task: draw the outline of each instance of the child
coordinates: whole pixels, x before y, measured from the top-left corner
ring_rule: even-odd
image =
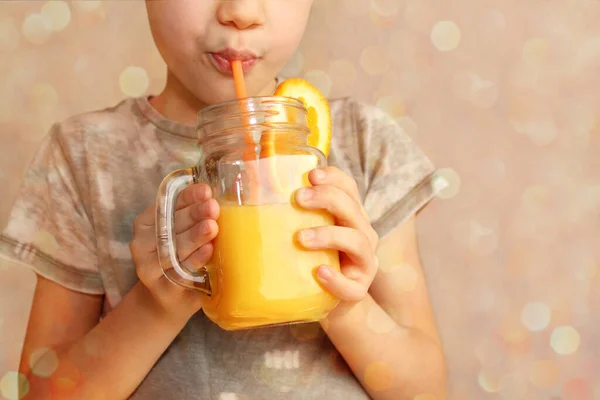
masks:
[[[297,192],[296,202],[307,209],[326,209],[334,215],[337,226],[300,231],[298,238],[304,247],[341,249],[341,273],[323,266],[317,271],[321,283],[342,301],[325,320],[315,323],[231,332],[222,330],[200,313],[202,295],[173,285],[163,277],[156,254],[154,201],[159,183],[170,171],[194,164],[199,158],[194,127],[197,111],[208,105],[236,98],[228,66],[233,58],[244,58],[249,95],[270,95],[277,85],[276,76],[294,52],[301,39],[313,0],[223,0],[201,1],[146,1],[153,37],[168,67],[167,85],[159,96],[126,100],[113,108],[77,116],[54,126],[33,161],[0,242],[0,250],[30,266],[39,275],[20,367],[30,383],[26,399],[337,399],[445,399],[444,357],[436,329],[418,256],[413,215],[434,195],[429,181],[434,167],[392,120],[380,112],[347,99],[330,101],[334,126],[329,168],[311,171],[312,188]],[[219,206],[206,185],[189,186],[179,197],[176,218],[180,256],[190,266],[203,266],[212,254],[211,241],[218,233]]]

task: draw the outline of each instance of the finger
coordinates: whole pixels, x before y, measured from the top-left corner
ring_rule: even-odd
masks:
[[[133,227],[133,233],[135,238],[139,234],[137,233],[144,231],[149,231],[149,227],[152,232],[155,224],[155,206],[151,205],[144,209],[134,220]]]
[[[181,233],[189,229],[197,223],[205,219],[212,219],[217,220],[220,212],[220,208],[217,201],[210,197],[209,199],[199,203],[195,203],[185,208],[176,211],[175,216],[175,230],[177,234]]]
[[[179,260],[185,260],[195,251],[215,238],[218,232],[218,227],[216,221],[211,219],[206,219],[199,222],[186,231],[176,236],[176,241],[177,253]]]
[[[160,267],[159,260],[155,252],[152,257],[145,256],[144,259],[134,259],[136,269],[136,273],[138,277],[146,286],[150,287],[156,280],[160,278],[163,273]]]
[[[194,184],[187,187],[178,195],[176,203],[176,211],[190,206],[195,203],[202,202],[206,201],[212,197],[212,193],[211,189],[208,185],[201,183],[197,183],[199,184]]]
[[[300,244],[307,249],[314,250],[332,249],[344,252],[353,263],[361,267],[366,274],[374,277],[377,269],[375,255],[367,236],[358,230],[345,227],[335,226],[323,226],[314,228],[304,229],[298,232],[297,237]]]
[[[306,209],[320,209],[325,210],[334,216],[340,225],[360,230],[366,233],[372,230],[371,226],[368,220],[361,211],[361,207],[356,201],[343,191],[337,187],[330,185],[322,185],[298,190],[295,195],[295,202]]]
[[[129,248],[135,262],[145,261],[149,256],[156,257],[157,246],[156,241],[156,234],[154,229],[143,229],[135,233],[134,238],[130,243]]]
[[[213,244],[209,242],[199,248],[195,251],[186,259],[181,263],[185,268],[191,271],[196,271],[202,268],[207,265],[212,257],[214,249]]]
[[[156,250],[156,235],[154,223],[149,223],[151,216],[154,220],[154,206],[150,206],[139,215],[134,222],[134,240],[131,242],[130,249],[133,255],[139,258],[143,254],[154,253]],[[175,226],[176,234],[184,232],[192,227],[199,222],[205,219],[217,219],[220,211],[217,201],[212,198],[203,202],[194,204],[181,210],[176,211],[175,218]]]
[[[358,281],[352,280],[343,275],[340,271],[329,266],[321,265],[317,270],[316,275],[323,286],[334,296],[342,301],[353,302],[360,302],[366,295],[368,290],[368,286]]]
[[[321,185],[330,185],[335,186],[342,190],[350,197],[354,199],[357,203],[361,204],[361,199],[356,182],[352,177],[335,167],[327,166],[329,167],[320,168],[312,170],[309,174],[309,180],[314,186]]]
[[[149,286],[153,284],[153,282],[164,277],[164,274],[156,254],[153,254],[152,257],[147,257],[143,260],[136,261],[136,272],[139,278],[143,281],[145,285]],[[181,263],[183,267],[191,271],[197,271],[208,264],[213,254],[213,245],[209,242],[199,248],[195,251]]]

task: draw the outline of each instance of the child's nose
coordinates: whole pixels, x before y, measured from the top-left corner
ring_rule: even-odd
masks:
[[[217,19],[221,24],[231,26],[240,30],[256,28],[264,24],[264,17],[263,0],[221,0],[217,10]]]

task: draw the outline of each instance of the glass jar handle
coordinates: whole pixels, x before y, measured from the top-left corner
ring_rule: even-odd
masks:
[[[198,182],[198,175],[195,168],[187,168],[172,172],[164,178],[159,188],[156,201],[156,232],[157,248],[160,265],[164,275],[173,283],[187,288],[202,291],[208,295],[212,294],[208,272],[204,265],[197,271],[188,269],[182,265],[177,256],[175,221],[175,207],[178,195],[185,187]]]

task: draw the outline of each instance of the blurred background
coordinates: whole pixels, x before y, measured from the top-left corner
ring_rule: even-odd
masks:
[[[308,78],[331,97],[351,96],[380,107],[391,114],[437,164],[450,186],[420,214],[419,234],[426,275],[449,362],[451,399],[539,399],[600,400],[600,22],[600,2],[596,0],[317,0],[303,44],[284,74]],[[151,40],[143,1],[0,1],[0,226],[4,226],[22,177],[38,145],[51,123],[81,112],[115,104],[124,97],[156,93],[162,88],[165,68]],[[35,281],[32,271],[0,259],[0,393],[8,399],[15,397],[14,379]]]

